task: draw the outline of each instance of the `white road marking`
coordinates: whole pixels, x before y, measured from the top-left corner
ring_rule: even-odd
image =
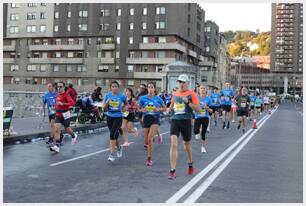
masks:
[[[208,173],[227,155],[242,141],[253,131],[253,129],[249,129],[245,134],[241,136],[238,140],[229,147],[222,153],[212,162],[199,173],[193,178],[184,186],[166,201],[166,203],[175,203],[181,198]],[[265,115],[262,119],[257,122],[258,125],[268,117],[268,115]]]
[[[245,146],[249,141],[257,132],[271,116],[269,115],[255,131],[245,139],[245,141],[236,148],[230,155],[208,178],[206,178],[200,186],[183,202],[185,203],[195,203],[197,200],[207,189],[220,174],[235,157]]]

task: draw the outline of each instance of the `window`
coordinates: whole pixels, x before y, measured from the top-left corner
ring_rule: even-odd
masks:
[[[117,16],[121,16],[121,9],[117,9]]]
[[[87,45],[91,45],[91,39],[89,37],[87,40]]]
[[[142,22],[142,29],[145,30],[147,29],[147,22]]]
[[[40,32],[42,33],[46,32],[46,25],[40,25]]]
[[[147,8],[143,8],[143,12],[142,13],[143,15],[147,15]]]
[[[200,43],[200,35],[197,34],[197,42]]]
[[[73,45],[74,43],[74,39],[73,38],[69,38],[68,41],[68,45]]]
[[[142,58],[148,58],[148,51],[142,51]]]
[[[108,72],[109,70],[109,65],[99,65],[98,68],[98,72]]]
[[[129,44],[133,44],[133,37],[129,37]]]
[[[117,37],[116,39],[116,43],[119,44],[120,44],[120,37]]]
[[[159,58],[165,58],[165,51],[157,51],[156,53],[156,57]]]
[[[66,65],[66,72],[72,72],[72,66],[70,65]]]
[[[40,19],[46,19],[46,12],[40,12]]]
[[[148,41],[148,37],[143,37],[143,43],[150,43]]]
[[[79,24],[78,27],[79,27],[79,31],[87,31],[87,24]]]
[[[83,45],[84,44],[84,40],[81,38],[79,38],[77,44],[79,45]]]
[[[88,17],[88,11],[86,10],[83,10],[79,11],[79,17]]]
[[[155,22],[155,29],[165,29],[165,22],[161,21],[163,22]]]
[[[166,43],[166,37],[158,37],[158,43]]]
[[[84,65],[78,65],[77,68],[77,72],[86,72],[86,66]]]
[[[55,3],[56,7],[57,6],[61,5],[59,3]]]
[[[54,32],[58,32],[58,25],[55,25],[54,28]]]
[[[20,8],[20,4],[18,4],[12,3],[11,6],[11,8]]]
[[[55,12],[54,14],[54,18],[57,19],[59,19],[59,12]]]
[[[128,80],[127,84],[129,85],[127,86],[134,86],[134,80]]]
[[[115,72],[119,72],[119,65],[116,65],[115,68]]]
[[[108,9],[102,9],[101,12],[101,16],[110,16],[110,10]]]
[[[27,31],[28,33],[32,33],[36,32],[36,26],[34,25],[29,25],[31,26],[27,26]]]
[[[37,3],[28,3],[28,7],[36,7],[37,5]]]
[[[10,65],[10,71],[18,71],[19,69],[19,65]]]
[[[69,18],[71,18],[71,11],[68,11],[67,16]]]
[[[53,65],[53,72],[59,72],[59,65]]]
[[[19,14],[11,14],[10,19],[12,21],[18,21],[19,19]]]
[[[40,70],[41,72],[45,72],[46,70],[46,68],[47,66],[43,64],[42,66],[41,64]]]
[[[131,65],[128,65],[128,72],[133,72],[133,67],[135,66]]]
[[[157,16],[159,14],[165,14],[166,13],[165,8],[166,7],[158,7],[156,8],[156,12]]]
[[[210,32],[210,27],[206,27],[206,32]]]
[[[197,30],[200,31],[201,31],[201,27],[200,23],[197,23]]]
[[[55,58],[61,58],[61,52],[55,52]]]
[[[188,15],[188,23],[192,22],[191,21],[191,17],[189,13]]]
[[[68,56],[67,54],[68,58],[73,58],[74,57],[74,53],[72,52],[68,52]]]
[[[104,31],[108,31],[109,29],[109,23],[105,23],[100,25],[100,30]]]
[[[11,26],[10,28],[10,32],[11,34],[15,33],[19,33],[19,27],[17,26]]]
[[[61,39],[56,39],[55,44],[57,45],[61,45]]]
[[[27,67],[27,71],[36,71],[36,65],[35,64],[33,65],[28,65]]]
[[[135,52],[133,51],[129,51],[128,57],[131,58],[135,58]]]
[[[129,26],[129,30],[133,30],[134,28],[134,23],[130,23]]]
[[[46,3],[41,3],[41,6],[46,6]]]
[[[117,23],[116,25],[116,29],[119,30],[121,29],[121,23]]]
[[[67,26],[67,31],[71,31],[71,25],[69,23]]]
[[[27,13],[27,20],[35,20],[36,18],[36,13],[34,12],[30,13]]]
[[[157,73],[158,71],[158,73],[162,72],[163,68],[163,65],[156,65],[155,69]]]
[[[146,65],[142,65],[141,68],[141,72],[148,72],[148,66]],[[145,82],[145,84],[146,84],[146,83]]]
[[[120,58],[120,52],[118,51],[116,51],[116,58]]]
[[[210,51],[210,47],[206,47],[206,52],[209,52]]]
[[[134,14],[134,8],[130,8],[129,13],[129,15],[133,16]]]
[[[25,83],[26,84],[31,84],[32,80],[31,78],[26,78]]]

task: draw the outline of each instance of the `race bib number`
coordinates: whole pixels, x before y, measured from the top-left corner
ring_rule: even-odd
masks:
[[[124,112],[123,111],[123,116],[126,117],[130,114],[129,113],[128,111]]]
[[[119,110],[119,101],[114,100],[110,100],[109,104],[110,108],[110,110]]]
[[[71,116],[71,115],[70,111],[69,111],[62,113],[64,120],[66,120],[70,118]]]
[[[241,102],[241,107],[246,107],[246,102]]]
[[[213,99],[213,104],[216,104],[217,103],[217,99]]]
[[[250,105],[253,106],[254,104],[254,102],[251,102]]]
[[[177,114],[185,114],[185,104],[183,103],[175,103],[174,106],[174,113]]]
[[[201,109],[200,112],[200,114],[205,115],[206,114],[206,110],[205,109]]]
[[[51,115],[56,113],[55,107],[53,106],[51,106],[50,109],[50,113]]]
[[[147,105],[149,106],[146,106],[146,110],[150,113],[154,113],[154,111],[155,107],[151,105]]]
[[[225,97],[224,99],[225,101],[229,101],[231,99],[229,97]]]

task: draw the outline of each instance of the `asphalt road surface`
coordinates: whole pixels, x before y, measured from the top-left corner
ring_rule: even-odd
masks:
[[[161,131],[164,141],[160,146],[155,141],[153,155],[153,166],[148,168],[145,164],[146,157],[142,137],[135,139],[131,134],[130,139],[132,144],[123,151],[123,157],[112,163],[107,161],[109,140],[107,130],[100,134],[80,135],[77,145],[71,145],[69,137],[65,139],[65,143],[59,154],[54,154],[47,149],[44,141],[4,147],[4,166],[3,199],[5,203],[17,203],[21,202],[30,203],[74,203],[78,202],[83,203],[162,203],[166,202],[173,203],[230,203],[299,203],[303,202],[303,117],[302,104],[284,103],[277,109],[270,114],[263,114],[257,123],[258,129],[253,130],[249,121],[247,133],[243,135],[241,130],[237,130],[237,123],[231,123],[231,129],[222,130],[221,119],[216,127],[212,126],[211,131],[207,136],[208,142],[206,155],[201,153],[199,142],[192,137],[192,148],[196,173],[191,176],[186,173],[187,167],[187,159],[182,144],[182,138],[179,139],[179,149],[177,167],[177,179],[168,181],[167,176],[169,169],[169,149],[170,145],[169,130],[169,123],[165,119],[161,124]]]

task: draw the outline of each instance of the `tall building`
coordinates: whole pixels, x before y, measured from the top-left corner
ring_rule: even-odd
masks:
[[[230,60],[228,56],[227,49],[227,42],[224,34],[220,33],[219,36],[218,50],[217,61],[217,68],[216,73],[217,79],[216,77],[216,82],[215,86],[222,88],[223,88],[226,81],[226,73],[230,68]]]
[[[293,3],[295,4],[283,3],[278,4],[274,3],[272,5],[272,17],[271,40],[271,70],[275,75],[274,82],[283,82],[283,84],[276,83],[283,86],[277,88],[278,93],[288,92],[292,93],[297,92],[301,92],[302,86],[303,58],[303,4]]]
[[[4,88],[12,87],[12,85],[20,85],[21,89],[25,85],[44,85],[49,82],[56,82],[60,81],[69,82],[81,87],[96,85],[107,86],[111,80],[117,80],[123,86],[137,87],[141,83],[146,83],[150,81],[156,81],[159,88],[161,84],[161,70],[168,64],[174,61],[181,60],[193,65],[199,65],[199,61],[204,61],[205,47],[204,29],[205,25],[205,12],[198,4],[188,3],[171,4],[167,3],[137,3],[133,4],[125,3],[54,3],[10,3],[4,5],[4,79]]]

